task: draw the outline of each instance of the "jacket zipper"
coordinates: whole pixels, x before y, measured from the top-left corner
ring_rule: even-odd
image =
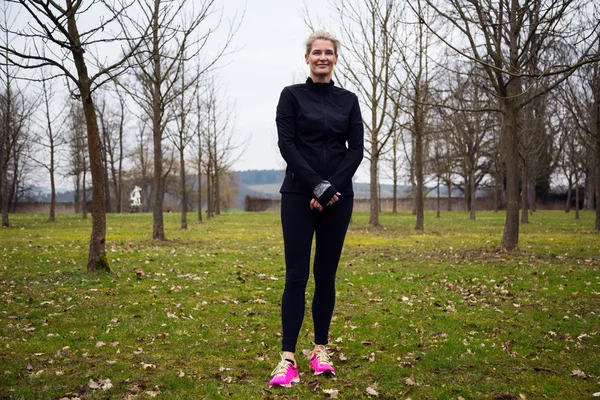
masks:
[[[323,167],[325,172],[328,173],[327,168],[327,151],[328,139],[327,135],[328,127],[328,118],[327,111],[325,105],[324,99],[324,95],[325,94],[321,93],[321,101],[324,115],[325,129],[325,139],[323,149]]]

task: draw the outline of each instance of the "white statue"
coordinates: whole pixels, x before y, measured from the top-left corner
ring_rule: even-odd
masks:
[[[141,207],[141,187],[140,187],[136,185],[132,191],[130,197],[131,207]]]

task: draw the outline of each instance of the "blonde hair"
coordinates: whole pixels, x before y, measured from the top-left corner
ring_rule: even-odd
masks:
[[[332,34],[326,31],[322,30],[317,30],[311,34],[308,38],[305,43],[306,47],[306,54],[308,55],[312,48],[314,41],[319,40],[327,40],[332,42],[334,47],[334,51],[335,55],[338,55],[338,51],[341,44]]]

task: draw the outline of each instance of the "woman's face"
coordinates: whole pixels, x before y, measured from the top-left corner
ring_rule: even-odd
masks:
[[[326,76],[330,76],[337,61],[338,57],[335,53],[334,44],[328,40],[318,39],[313,42],[310,54],[305,55],[305,59],[310,68],[311,75],[323,77]]]

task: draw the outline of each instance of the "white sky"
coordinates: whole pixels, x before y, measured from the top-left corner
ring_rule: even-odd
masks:
[[[241,159],[234,166],[235,170],[258,169],[283,169],[285,164],[279,153],[276,142],[275,110],[281,90],[287,85],[304,81],[308,75],[308,68],[304,61],[304,42],[310,33],[302,18],[303,0],[248,0],[247,4],[242,0],[228,0],[225,7],[228,14],[246,8],[245,18],[234,42],[242,49],[229,57],[230,64],[220,70],[219,75],[226,83],[227,91],[230,98],[235,101],[238,115],[236,129],[238,134],[251,137],[248,147]],[[330,11],[323,0],[306,0],[312,19],[330,20]],[[367,181],[365,160],[357,176],[359,181]],[[320,26],[324,29],[334,31],[333,27]]]
[[[334,20],[326,0],[218,0],[215,9],[224,13],[222,25],[211,38],[207,48],[208,53],[217,51],[227,32],[228,20],[245,13],[241,26],[234,39],[232,47],[239,50],[221,60],[217,75],[223,92],[219,94],[235,104],[235,134],[247,142],[246,150],[233,166],[233,170],[262,169],[282,169],[286,166],[278,150],[275,120],[276,107],[281,90],[288,85],[304,81],[308,74],[308,68],[304,60],[304,42],[311,32],[304,22],[302,14],[306,3],[313,21],[324,21],[318,27],[336,33],[336,26],[326,22]],[[364,161],[357,174],[357,181],[368,182],[368,163]],[[46,186],[46,171],[37,171],[32,178],[41,186]],[[72,187],[71,180],[61,176],[56,184],[62,189]],[[81,18],[90,18],[89,24],[96,26],[96,15],[90,12]],[[15,17],[24,23],[27,13],[23,10]],[[107,49],[100,49],[98,53],[103,54]],[[210,23],[199,29],[204,31]]]

